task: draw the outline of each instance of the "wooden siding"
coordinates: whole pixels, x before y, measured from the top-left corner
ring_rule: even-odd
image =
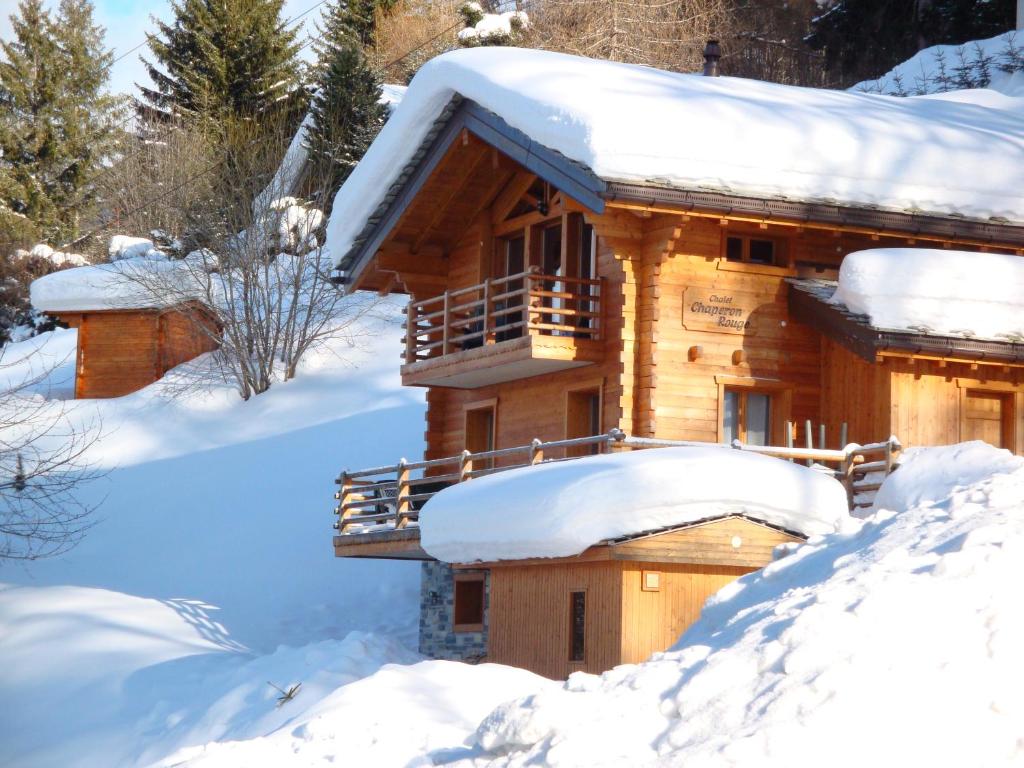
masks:
[[[621,651],[618,663],[636,663],[644,661],[653,653],[668,650],[699,617],[707,598],[731,582],[754,569],[734,566],[697,565],[654,562],[622,562],[621,579]],[[644,570],[652,570],[660,573],[660,588],[657,592],[641,590],[641,577]]]
[[[553,679],[564,679],[574,671],[601,672],[619,663],[621,643],[621,593],[623,564],[615,562],[541,565],[492,568],[490,574],[488,661],[524,668]],[[586,591],[585,631],[586,643],[584,663],[570,662],[570,592]]]
[[[122,396],[138,390],[161,378],[167,370],[215,347],[211,338],[196,327],[194,310],[159,312],[151,310],[127,310],[61,314],[60,319],[78,330],[75,394],[77,398],[105,398]]]

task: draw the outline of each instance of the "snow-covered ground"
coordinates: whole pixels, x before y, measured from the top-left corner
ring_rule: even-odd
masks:
[[[393,362],[399,348],[397,324],[373,323],[355,348],[341,342],[312,356],[296,379],[244,403],[228,386],[194,387],[194,371],[208,362],[201,357],[140,392],[113,400],[53,402],[75,423],[97,429],[101,436],[86,458],[106,475],[82,490],[84,500],[100,502],[96,524],[79,547],[58,559],[0,566],[0,681],[0,700],[10,703],[0,721],[0,765],[131,765],[149,743],[175,749],[192,744],[192,726],[177,726],[226,695],[231,701],[202,716],[215,723],[236,710],[240,694],[232,693],[247,666],[280,647],[342,642],[350,630],[378,632],[395,639],[382,641],[378,662],[410,659],[410,654],[386,651],[398,641],[415,648],[419,581],[417,564],[335,559],[331,545],[333,479],[342,467],[390,462],[422,452],[423,408],[421,391],[400,388]],[[59,331],[6,347],[0,375],[10,382],[32,381],[52,367],[52,374],[33,388],[52,397],[67,396],[73,386],[75,331]],[[253,700],[275,693],[262,677],[254,677]],[[199,743],[218,736],[212,727],[195,732]],[[170,731],[165,741],[154,742],[152,729]],[[294,682],[308,679],[295,664]]]

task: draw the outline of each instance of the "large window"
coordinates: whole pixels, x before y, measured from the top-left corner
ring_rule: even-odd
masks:
[[[755,390],[727,387],[724,392],[723,413],[723,439],[729,443],[737,439],[744,443],[752,445],[768,445],[771,432],[772,395]]]

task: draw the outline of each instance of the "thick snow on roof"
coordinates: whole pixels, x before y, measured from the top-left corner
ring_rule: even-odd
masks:
[[[449,487],[429,500],[420,514],[421,544],[430,555],[448,563],[573,556],[602,541],[710,518],[741,514],[806,535],[836,532],[849,520],[845,491],[837,481],[814,469],[722,446],[669,448],[602,455],[511,470]]]
[[[853,312],[867,315],[876,328],[1005,341],[1024,341],[1024,258],[1000,254],[907,248],[903,249],[876,249],[852,253],[843,260],[839,276],[839,286],[831,302],[844,305]]]
[[[702,77],[542,51],[488,47],[449,52],[428,62],[415,76],[402,103],[336,197],[327,239],[336,260],[343,258],[368,219],[455,93],[476,101],[537,142],[582,163],[606,180],[644,182],[664,186],[988,218],[994,216],[1024,221],[1024,122],[1020,114],[948,101],[799,88],[743,79]]]
[[[31,305],[40,311],[53,313],[129,309],[163,308],[190,298],[201,300],[204,294],[195,280],[193,268],[180,261],[136,257],[122,259],[117,262],[62,270],[36,279],[30,286]],[[167,286],[167,300],[162,300],[155,290],[157,286]]]

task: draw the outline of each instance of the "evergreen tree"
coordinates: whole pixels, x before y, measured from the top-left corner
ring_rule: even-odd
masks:
[[[296,109],[295,98],[300,97],[297,29],[286,29],[281,14],[284,0],[173,0],[174,21],[170,24],[157,21],[158,34],[150,39],[149,45],[157,63],[143,60],[155,87],[141,87],[140,114],[167,122],[173,118],[208,118],[216,121],[261,116],[261,120],[270,120],[282,110]]]
[[[52,20],[42,5],[42,0],[22,0],[15,15],[11,16],[12,40],[0,42],[0,166],[3,172],[0,187],[3,208],[34,223],[41,230],[51,230],[59,217],[51,195],[54,185],[53,172],[60,163],[56,120],[57,104],[61,91],[60,50],[54,37]]]
[[[321,207],[328,213],[335,193],[365,153],[386,120],[387,108],[381,101],[381,84],[366,60],[356,34],[349,25],[347,7],[337,4],[329,7],[319,32],[318,55],[315,80],[315,92],[310,109],[311,123],[307,129],[306,142],[314,179],[318,181]]]
[[[824,51],[828,68],[838,73],[844,83],[849,84],[872,77],[877,77],[923,48],[939,44],[958,44],[968,41],[992,36],[1012,29],[1015,21],[1016,0],[831,0],[824,12],[812,21],[812,32],[807,41],[812,48]]]

